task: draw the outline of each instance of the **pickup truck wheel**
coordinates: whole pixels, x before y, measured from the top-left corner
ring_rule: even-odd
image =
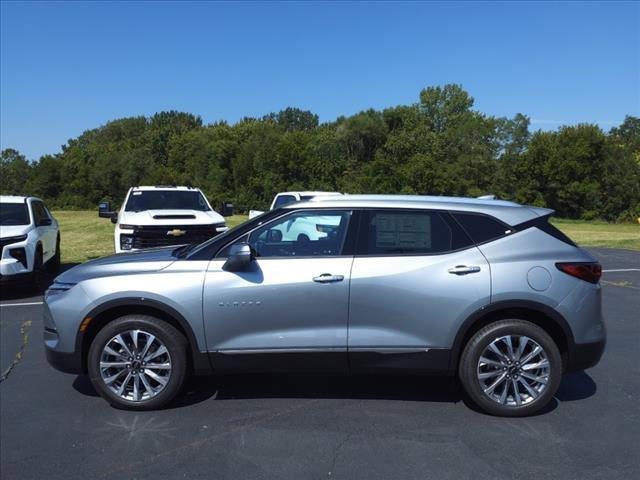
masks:
[[[144,315],[127,315],[111,322],[98,332],[91,345],[88,358],[88,368],[91,381],[98,393],[114,407],[132,410],[150,410],[160,408],[168,404],[179,392],[184,382],[187,370],[187,340],[178,330],[168,323],[153,317]]]
[[[459,377],[464,389],[472,401],[485,412],[493,415],[511,417],[524,416],[536,413],[550,402],[559,387],[562,373],[562,360],[557,346],[551,337],[539,326],[523,320],[513,319],[497,321],[481,329],[469,340],[462,354],[459,366]]]

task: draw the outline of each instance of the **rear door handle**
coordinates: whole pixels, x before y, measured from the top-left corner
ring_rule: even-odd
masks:
[[[343,275],[334,275],[327,273],[326,273],[315,277],[313,277],[313,281],[319,283],[325,283],[338,282],[343,281],[344,277]]]
[[[481,271],[481,268],[478,266],[472,266],[458,265],[458,266],[447,269],[449,273],[459,275],[464,275]]]

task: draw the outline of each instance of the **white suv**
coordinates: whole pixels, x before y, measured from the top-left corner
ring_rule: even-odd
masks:
[[[114,239],[116,253],[149,248],[202,242],[228,230],[224,218],[212,208],[205,196],[198,188],[183,186],[137,186],[129,189],[119,213],[112,211],[109,202],[102,202],[99,207],[99,216],[111,219],[116,225]]]
[[[290,203],[310,200],[316,197],[326,197],[340,195],[344,195],[339,192],[317,191],[289,191],[287,192],[281,192],[276,194],[269,209],[270,211]],[[249,218],[251,219],[265,212],[256,210],[255,210],[249,210]]]
[[[0,277],[2,281],[26,277],[30,278],[35,288],[42,288],[44,269],[45,265],[54,271],[58,269],[60,264],[60,235],[57,221],[39,198],[18,196],[0,196]]]

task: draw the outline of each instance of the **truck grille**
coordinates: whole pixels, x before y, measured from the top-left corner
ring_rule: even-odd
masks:
[[[160,226],[139,226],[134,230],[133,239],[133,248],[138,249],[196,243],[201,243],[217,235],[216,227],[221,227],[225,224],[214,224],[212,225]]]

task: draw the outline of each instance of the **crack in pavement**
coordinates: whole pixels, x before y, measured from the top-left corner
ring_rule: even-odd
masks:
[[[636,290],[640,290],[640,288],[633,286],[633,284],[629,281],[621,281],[617,282],[601,280],[602,285],[616,286],[615,287],[627,288]]]
[[[21,323],[20,332],[22,339],[22,343],[12,362],[5,370],[0,376],[0,383],[7,379],[14,367],[19,363],[23,356],[26,346],[28,342],[29,334],[29,330],[32,324],[32,320],[27,320]]]
[[[356,432],[348,432],[339,444],[335,447],[332,457],[332,462],[327,474],[328,478],[335,474],[334,473],[335,468],[338,457],[342,449],[351,438],[356,435]]]
[[[164,451],[147,457],[142,460],[129,463],[117,467],[111,470],[104,472],[94,478],[105,478],[110,477],[117,473],[128,471],[140,466],[148,465],[150,462],[164,457],[173,455],[179,452],[197,448],[211,441],[215,441],[224,436],[229,435],[251,426],[255,426],[261,423],[269,421],[308,407],[311,405],[320,401],[319,399],[313,399],[302,404],[263,416],[259,416],[248,422],[223,430],[182,445]]]

